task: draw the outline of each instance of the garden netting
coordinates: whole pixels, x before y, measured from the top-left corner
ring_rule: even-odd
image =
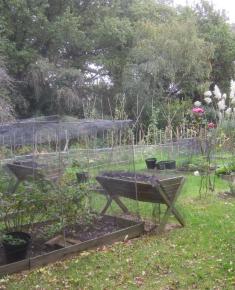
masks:
[[[134,138],[131,128],[132,120],[79,120],[75,118],[67,117],[51,116],[27,119],[0,125],[1,180],[0,187],[1,196],[0,203],[0,230],[2,239],[21,247],[23,237],[15,235],[20,231],[31,235],[30,243],[24,257],[15,250],[10,249],[10,253],[6,253],[4,243],[0,249],[0,266],[19,260],[33,258],[53,251],[82,243],[89,240],[98,238],[121,229],[127,225],[122,224],[122,219],[125,215],[121,207],[115,202],[109,203],[109,198],[101,184],[97,181],[97,177],[105,172],[135,172],[134,157]],[[128,202],[128,208],[133,219],[138,219],[138,203],[135,198]],[[125,198],[120,200],[121,203],[126,204]],[[12,234],[9,239],[8,233]]]

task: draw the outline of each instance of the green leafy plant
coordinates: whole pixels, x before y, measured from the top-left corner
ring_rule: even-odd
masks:
[[[216,170],[216,175],[229,175],[233,172],[235,172],[235,163],[232,162],[227,165],[225,165],[221,167]]]
[[[18,237],[14,237],[14,236],[10,234],[7,234],[3,235],[2,241],[6,243],[14,246],[18,246],[23,245],[27,243],[27,241],[23,239]]]

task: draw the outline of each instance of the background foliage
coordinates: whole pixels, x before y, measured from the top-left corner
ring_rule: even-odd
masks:
[[[80,117],[86,117],[89,110],[92,117],[115,116],[117,109],[115,105],[123,103],[126,117],[136,119],[140,114],[140,119],[147,127],[150,121],[153,107],[166,106],[169,98],[168,89],[170,84],[175,83],[181,90],[174,103],[197,98],[211,82],[216,82],[224,92],[228,90],[230,79],[234,77],[235,44],[235,36],[224,15],[204,0],[194,8],[174,7],[166,1],[142,0],[98,0],[94,1],[66,0],[0,0],[0,67],[5,77],[0,80],[0,99],[11,108],[5,119],[12,115],[19,117],[30,117],[34,115],[53,114],[70,114]],[[165,126],[166,121],[159,121],[158,127]],[[9,84],[14,82],[14,89]]]

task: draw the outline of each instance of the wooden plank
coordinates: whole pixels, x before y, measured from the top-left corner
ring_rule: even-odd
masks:
[[[72,239],[74,238],[65,237],[62,235],[57,235],[57,236],[51,239],[45,243],[46,246],[53,247],[57,246],[58,247],[64,247],[80,243],[82,242],[80,240]]]
[[[82,241],[72,238],[66,237],[66,241],[69,243],[73,245],[74,244],[82,243],[80,242]]]
[[[124,213],[128,213],[129,212],[128,209],[124,204],[119,198],[118,196],[113,196],[113,199],[123,211]]]
[[[185,224],[183,219],[179,212],[178,212],[174,206],[175,203],[181,191],[181,189],[185,181],[184,177],[181,181],[181,183],[176,193],[172,199],[171,201],[167,193],[161,185],[159,185],[159,192],[162,196],[164,200],[165,200],[168,207],[163,217],[157,230],[158,233],[160,233],[163,231],[170,213],[174,214],[175,217],[183,227]]]
[[[30,268],[30,263],[29,259],[24,259],[24,260],[12,263],[6,265],[0,266],[0,275],[8,275],[22,271],[31,269]]]
[[[40,267],[59,260],[59,259],[73,255],[82,251],[97,247],[103,245],[111,244],[111,243],[124,240],[127,235],[129,240],[130,239],[140,236],[144,231],[144,222],[137,223],[131,220],[127,220],[119,217],[115,217],[117,224],[122,225],[126,225],[127,228],[105,235],[101,237],[83,242],[64,248],[39,256],[32,258],[30,258],[17,262],[1,266],[0,267],[0,275],[4,275],[19,272],[25,270],[29,270],[33,268]],[[110,216],[104,216],[104,218],[108,217]]]
[[[176,177],[158,181],[156,180],[155,184],[139,181],[135,182],[134,178],[130,179],[124,179],[106,176],[98,176],[96,179],[103,187],[108,194],[112,197],[116,196],[120,196],[131,199],[146,202],[159,203],[166,204],[164,199],[159,192],[157,188],[159,183],[163,186],[163,187],[169,194],[170,199],[173,199],[175,194],[183,179],[183,177]]]
[[[80,244],[73,245],[62,249],[60,249],[44,255],[32,258],[30,258],[30,269],[37,267],[41,267],[54,262],[60,259],[67,257],[85,250],[94,248],[103,245],[114,243],[112,242],[122,241],[127,235],[129,239],[137,237],[141,235],[144,231],[144,223],[139,223],[137,224],[132,226],[125,229],[120,230],[110,234],[105,235],[101,237],[83,242]]]

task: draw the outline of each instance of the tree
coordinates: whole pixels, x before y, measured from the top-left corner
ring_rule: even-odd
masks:
[[[201,37],[203,37],[208,44],[213,44],[214,49],[214,53],[211,58],[212,72],[211,71],[210,81],[215,83],[219,85],[224,91],[228,91],[230,82],[230,80],[234,78],[234,70],[235,68],[233,63],[235,59],[235,36],[230,25],[227,22],[226,15],[222,12],[215,10],[212,4],[206,1],[201,1],[201,3],[196,5],[194,12],[196,16],[197,22],[197,26]]]
[[[8,74],[6,70],[5,64],[2,57],[0,55],[0,121],[3,122],[9,121],[13,119],[14,119],[14,111],[10,97],[11,92],[12,94],[13,88],[13,81],[12,79]]]
[[[196,88],[201,83],[208,78],[210,71],[210,65],[209,61],[211,56],[211,48],[206,44],[204,40],[198,37],[196,25],[194,21],[189,19],[183,21],[175,17],[170,22],[157,25],[149,21],[139,22],[136,28],[136,34],[135,45],[131,52],[131,60],[126,68],[126,90],[131,96],[139,95],[139,102],[143,105],[151,106],[152,102],[155,104],[158,102],[164,103],[168,94],[167,91],[170,85],[174,83],[183,90],[186,95]],[[129,98],[131,103],[133,109],[133,98]]]

